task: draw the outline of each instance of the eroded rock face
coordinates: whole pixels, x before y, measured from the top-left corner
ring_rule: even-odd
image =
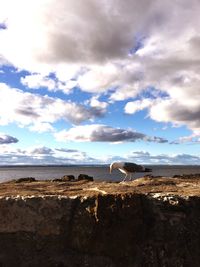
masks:
[[[89,182],[85,181],[71,182],[57,182],[7,183],[1,184],[0,193],[0,266],[18,266],[22,267],[29,266],[57,266],[76,267],[80,266],[95,267],[141,267],[146,266],[150,267],[165,266],[200,266],[200,183],[198,179],[147,178],[129,182],[121,183]]]

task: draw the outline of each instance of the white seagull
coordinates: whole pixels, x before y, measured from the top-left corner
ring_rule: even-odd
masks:
[[[128,175],[130,175],[130,179],[128,180],[132,180],[132,173],[139,172],[151,172],[152,170],[153,169],[145,168],[144,166],[129,162],[114,162],[110,164],[110,173],[111,173],[113,169],[117,169],[123,173],[125,174],[125,178],[122,180],[125,181]]]

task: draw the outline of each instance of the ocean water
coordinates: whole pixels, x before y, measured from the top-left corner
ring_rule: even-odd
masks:
[[[86,174],[94,177],[94,180],[115,181],[120,181],[124,178],[124,174],[123,174],[117,170],[113,170],[112,174],[109,173],[109,166],[81,166],[78,165],[74,166],[8,166],[0,167],[0,182],[8,181],[14,179],[22,178],[27,177],[33,177],[39,180],[53,179],[62,177],[64,175],[73,175],[77,178],[79,174]],[[159,176],[170,177],[174,175],[191,174],[200,173],[200,166],[194,166],[172,165],[156,165],[152,166],[148,165],[147,167],[152,168],[152,176]],[[138,178],[143,176],[149,173],[138,173],[134,174],[134,178]]]

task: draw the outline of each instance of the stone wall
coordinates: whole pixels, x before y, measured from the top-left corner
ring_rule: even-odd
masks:
[[[97,193],[70,195],[17,195],[1,196],[0,201],[0,266],[11,267],[53,266],[64,267],[141,267],[146,266],[150,267],[165,266],[173,267],[190,266],[200,266],[200,197],[196,194],[185,195],[176,192],[177,182],[169,191],[153,192],[149,184],[149,193],[143,192],[134,192],[135,187],[142,188],[142,182],[133,184],[133,191],[130,184],[124,184],[122,192],[117,191],[103,194]],[[96,188],[96,183],[89,183],[90,188]],[[110,184],[109,188],[114,188],[116,184]],[[61,183],[60,187],[67,187]],[[175,192],[171,192],[173,187]]]

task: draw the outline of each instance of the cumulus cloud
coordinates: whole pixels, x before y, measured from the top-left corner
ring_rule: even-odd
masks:
[[[16,165],[34,164],[36,165],[40,164],[44,165],[53,164],[57,165],[64,164],[77,164],[102,163],[106,164],[113,161],[131,161],[140,164],[162,165],[171,164],[192,165],[199,164],[200,158],[198,155],[186,154],[176,154],[172,155],[168,154],[153,154],[147,151],[130,151],[129,153],[120,155],[121,156],[112,155],[106,154],[102,157],[93,158],[85,152],[80,150],[68,148],[52,148],[44,146],[31,147],[24,149],[14,148],[10,146],[6,146],[2,145],[4,146],[0,146],[0,165],[9,165],[7,164]]]
[[[167,97],[152,99],[146,99],[129,102],[125,105],[125,113],[129,114],[133,114],[138,111],[145,109],[148,109],[148,116],[152,119],[159,122],[167,122],[165,123],[171,122],[175,126],[181,126],[185,125],[194,132],[194,136],[200,136],[200,122],[199,118],[200,114],[200,107],[198,97],[193,95],[187,95],[184,93],[181,94],[183,95],[180,100],[176,97]]]
[[[145,88],[142,81],[143,76],[141,70],[141,66],[139,62],[135,61],[125,60],[120,60],[122,61],[111,62],[99,65],[90,64],[87,69],[77,77],[77,84],[80,88],[83,91],[100,94],[110,92],[110,101],[119,101],[124,100],[135,97]]]
[[[98,124],[95,124],[91,125],[77,126],[68,130],[64,130],[57,133],[55,133],[55,136],[58,141],[66,141],[87,142],[109,142],[113,143],[124,142],[134,142],[142,140],[145,141],[149,142],[166,143],[167,141],[166,139],[158,137],[151,137],[141,133],[131,130],[128,129],[114,128],[110,126]]]
[[[133,114],[138,111],[140,111],[149,107],[153,104],[153,100],[151,99],[141,99],[143,100],[138,100],[129,102],[126,104],[124,109],[125,111],[125,113],[129,114]]]
[[[30,126],[29,125],[29,130],[35,132],[41,133],[48,132],[54,132],[54,127],[50,124],[52,123],[42,122],[34,122],[34,124]]]
[[[130,161],[132,161],[138,163],[153,164],[151,165],[158,164],[168,164],[172,165],[176,164],[187,165],[199,165],[200,157],[196,155],[186,154],[176,154],[172,155],[168,154],[160,154],[154,155],[146,151],[132,151],[134,152],[130,152],[127,156],[123,157],[127,159]]]
[[[136,1],[128,0],[125,4],[120,1],[96,1],[88,0],[87,3],[80,1],[64,0],[58,1],[54,0],[32,1],[19,0],[15,1],[11,0],[5,1],[1,0],[1,12],[0,17],[6,24],[6,29],[1,32],[1,44],[0,48],[6,58],[10,61],[16,64],[29,66],[39,62],[49,63],[76,62],[100,62],[118,58],[125,56],[134,44],[134,35],[150,18],[149,14],[154,7],[156,1],[148,0],[143,0],[138,3]],[[12,43],[15,43],[15,51],[11,50]],[[22,59],[19,55],[23,55]]]
[[[31,154],[36,155],[50,155],[54,153],[52,149],[47,147],[39,147],[32,149],[30,152]]]
[[[44,77],[43,75],[39,74],[31,74],[33,75],[28,75],[24,77],[21,78],[21,83],[26,86],[30,88],[37,89],[39,89],[41,87],[45,87],[49,89],[51,91],[55,90],[56,86],[56,84],[54,80],[48,77]]]
[[[191,128],[195,129],[195,127],[199,128],[199,124],[200,108],[198,99],[192,99],[192,101],[189,100],[191,99],[187,99],[187,101],[183,101],[181,102],[168,98],[166,99],[162,99],[150,109],[150,116],[155,120],[160,121],[164,121],[168,122],[170,121],[181,125],[186,124]]]
[[[56,92],[57,91],[61,91],[65,93],[65,94],[69,94],[76,85],[77,87],[77,81],[69,79],[68,80],[65,74],[65,78],[61,77],[61,79],[56,78],[52,78],[48,76],[46,76],[42,74],[34,73],[36,74],[32,74],[26,75],[27,76],[21,78],[21,83],[27,87],[27,88],[34,89],[46,88],[50,91]]]
[[[5,144],[7,144],[16,143],[20,141],[16,138],[12,136],[4,134],[5,133],[0,133],[0,145]]]
[[[132,100],[125,106],[125,111],[130,114],[142,109],[148,109],[149,116],[155,121],[171,122],[177,125],[186,125],[195,133],[200,135],[200,123],[199,119],[200,109],[198,102],[199,97],[200,65],[200,39],[199,30],[200,26],[199,13],[200,9],[198,0],[166,1],[154,0],[129,0],[125,2],[118,0],[99,1],[95,0],[82,1],[64,0],[36,0],[32,1],[20,0],[0,0],[0,25],[4,25],[0,29],[0,64],[13,64],[16,68],[30,71],[34,75],[26,77],[22,80],[23,84],[36,88],[45,86],[50,90],[62,90],[66,93],[70,92],[74,86],[79,86],[82,91],[97,94],[109,93],[110,101]],[[164,97],[157,97],[158,100],[146,105],[143,100],[141,108],[138,103],[133,103],[133,99],[142,93],[149,86],[157,88],[163,92]],[[21,117],[38,118],[38,113],[34,110],[18,107],[17,111]],[[96,111],[95,117],[102,114],[96,109],[89,111],[79,107],[83,112],[83,117],[91,118]],[[78,123],[84,118],[67,118]],[[50,78],[49,73],[54,73],[56,82]]]
[[[92,98],[86,101],[85,102],[86,105],[91,107],[89,108],[95,112],[93,113],[97,115],[96,116],[100,117],[106,115],[108,105],[110,105],[107,102],[101,101],[98,99],[98,96],[93,96]]]
[[[85,105],[76,104],[72,102],[46,96],[42,96],[37,94],[26,93],[18,89],[8,87],[8,86],[2,83],[0,85],[0,125],[6,125],[10,123],[14,122],[21,126],[28,126],[31,130],[35,130],[41,132],[48,130],[53,130],[52,124],[62,119],[77,124],[87,120],[91,120],[97,117],[103,116],[105,111],[105,107],[101,108],[91,107],[87,108]]]
[[[51,164],[75,164],[95,162],[95,159],[87,155],[87,153],[83,151],[63,148],[58,149],[54,148],[44,147],[46,146],[31,147],[21,150],[23,149],[14,149],[10,147],[5,146],[1,146],[0,149],[0,165],[9,165],[7,164],[16,165],[20,165],[33,164],[37,165],[40,164],[44,165]]]
[[[1,49],[3,56],[13,63],[28,67],[38,63],[48,64],[68,62],[105,62],[109,60],[124,58],[128,53],[136,44],[135,36],[140,33],[150,36],[147,41],[143,50],[140,54],[147,55],[144,49],[153,51],[153,47],[157,48],[161,38],[157,37],[156,41],[154,34],[158,29],[163,31],[162,38],[167,32],[167,37],[174,36],[182,30],[181,26],[186,24],[190,21],[192,13],[196,17],[198,13],[194,7],[198,7],[198,2],[194,0],[188,4],[186,0],[176,2],[144,0],[140,1],[128,0],[125,4],[120,1],[109,0],[109,1],[96,1],[88,0],[86,4],[81,1],[63,0],[59,1],[53,0],[37,0],[28,2],[24,0],[10,0],[6,1],[1,0],[1,12],[0,16],[1,20],[5,25],[5,29],[1,31]],[[179,21],[180,17],[184,15],[184,20]],[[15,50],[11,49],[14,42]],[[53,13],[53,19],[49,19]],[[154,41],[149,41],[152,37]]]
[[[95,96],[91,98],[88,102],[89,103],[91,107],[95,108],[106,109],[108,107],[108,103],[103,101],[99,101],[98,99],[99,98]]]

